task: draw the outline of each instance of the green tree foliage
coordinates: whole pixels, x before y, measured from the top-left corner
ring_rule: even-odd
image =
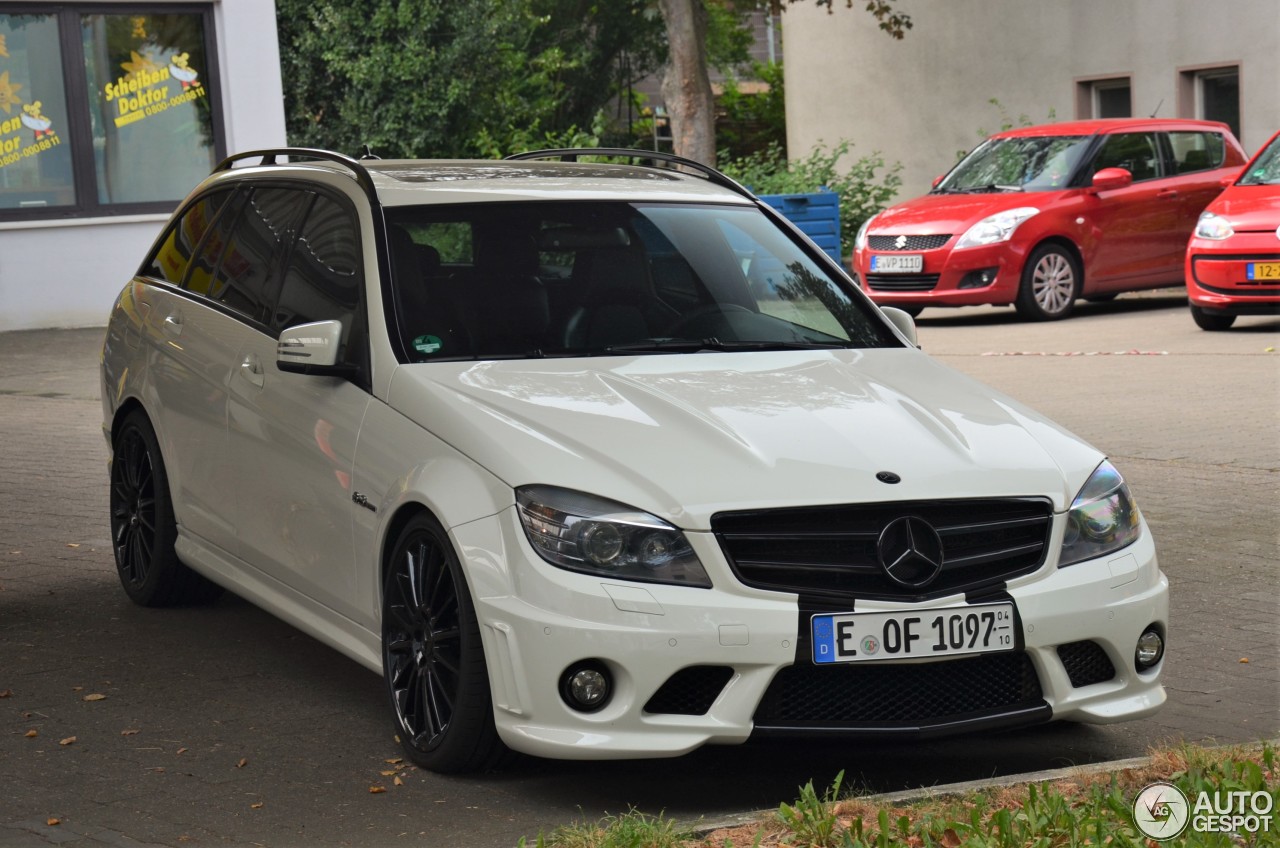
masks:
[[[662,24],[643,0],[367,0],[361,4],[334,0],[276,0],[290,143],[357,153],[367,144],[382,157],[463,157],[519,149],[524,141],[581,137],[626,81],[619,76],[619,67],[632,76],[642,76],[660,65]]]
[[[721,170],[758,194],[812,193],[823,189],[835,192],[839,197],[841,226],[842,256],[851,254],[853,239],[862,223],[888,205],[901,186],[901,163],[888,165],[878,152],[855,160],[847,167],[839,167],[840,160],[848,154],[852,146],[849,141],[842,141],[830,149],[821,144],[805,158],[788,161],[781,148],[775,145],[741,158],[721,155]]]
[[[766,84],[767,88],[759,93],[744,93],[736,79],[727,80],[722,94],[718,99],[718,112],[716,125],[718,156],[730,159],[740,159],[773,147],[785,159],[786,141],[784,73],[781,63],[757,63],[753,64],[750,77]]]

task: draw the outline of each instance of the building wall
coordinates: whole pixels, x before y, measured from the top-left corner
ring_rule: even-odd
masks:
[[[165,213],[143,215],[51,221],[13,221],[0,223],[0,331],[24,329],[104,325],[115,296],[135,272],[168,217]],[[273,0],[213,0],[227,152],[283,146],[286,142],[282,86]],[[185,1],[168,1],[168,11]]]
[[[1280,3],[1275,0],[1233,0],[1229,4],[1192,0],[899,0],[897,7],[912,16],[914,26],[901,42],[889,38],[857,2],[852,9],[836,2],[832,14],[812,3],[791,4],[782,19],[786,56],[788,145],[792,153],[848,139],[856,157],[880,150],[888,161],[904,164],[902,198],[919,195],[956,161],[957,151],[971,149],[987,133],[1001,129],[1001,124],[1076,119],[1078,81],[1112,75],[1131,76],[1133,114],[1166,117],[1196,117],[1179,109],[1181,70],[1239,63],[1243,146],[1252,154],[1280,125]]]

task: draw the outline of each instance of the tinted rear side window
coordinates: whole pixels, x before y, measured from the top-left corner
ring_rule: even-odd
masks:
[[[1168,136],[1173,153],[1175,173],[1180,174],[1218,168],[1222,166],[1225,156],[1225,142],[1219,133],[1187,131],[1185,132],[1169,132]]]
[[[189,207],[171,226],[143,268],[141,273],[177,285],[181,283],[193,254],[232,191],[224,190],[205,195]]]

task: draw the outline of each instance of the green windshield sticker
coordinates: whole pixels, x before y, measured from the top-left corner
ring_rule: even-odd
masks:
[[[438,352],[442,346],[442,342],[440,338],[433,335],[421,335],[414,339],[412,345],[415,350],[421,353],[428,354]]]

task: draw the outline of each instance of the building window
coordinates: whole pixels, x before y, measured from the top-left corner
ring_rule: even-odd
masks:
[[[1179,101],[1179,115],[1223,122],[1228,125],[1238,140],[1242,132],[1240,109],[1240,68],[1236,65],[1187,69],[1180,71]]]
[[[1103,118],[1120,118],[1132,116],[1132,91],[1130,78],[1126,76],[1077,81],[1077,116],[1082,119]]]
[[[208,174],[223,152],[221,114],[212,90],[217,85],[212,38],[212,13],[207,6],[192,6],[189,11],[156,10],[148,7],[62,4],[37,15],[0,12],[0,190],[0,220],[102,216],[170,211],[195,183]]]

